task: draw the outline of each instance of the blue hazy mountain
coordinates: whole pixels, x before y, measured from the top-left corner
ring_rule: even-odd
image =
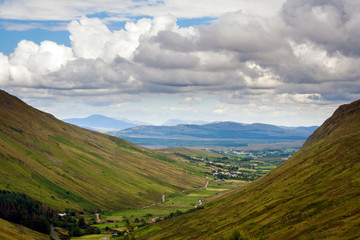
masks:
[[[91,115],[91,116],[84,118],[76,118],[64,119],[65,122],[79,126],[85,128],[99,131],[120,130],[128,128],[131,128],[139,125],[141,125],[127,120],[120,120],[101,115]]]
[[[137,144],[145,146],[154,145],[160,145],[173,146],[177,146],[208,145],[217,145],[230,146],[242,144],[246,144],[250,142],[254,143],[300,141],[304,141],[313,133],[317,126],[305,127],[285,127],[259,123],[250,124],[246,124],[234,122],[216,122],[202,125],[188,124],[180,124],[176,126],[138,126],[118,131],[114,131],[108,132],[109,134],[120,137]]]
[[[189,124],[202,125],[210,123],[206,121],[188,121],[176,119],[171,119],[167,120],[164,124],[163,122],[162,126],[176,126],[182,124]]]

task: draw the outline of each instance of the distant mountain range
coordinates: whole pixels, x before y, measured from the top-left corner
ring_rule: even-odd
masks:
[[[201,125],[208,124],[211,122],[203,121],[199,121],[201,120],[195,121],[188,121],[176,119],[171,119],[167,120],[164,124],[163,122],[162,126],[176,126],[182,124],[190,124]]]
[[[118,131],[117,131],[115,135],[122,136],[128,136],[167,137],[177,138],[182,139],[186,138],[227,139],[283,139],[304,140],[317,128],[316,126],[308,127],[281,127],[273,125],[263,124],[258,123],[252,124],[245,124],[233,122],[217,122],[203,125],[187,124],[182,124],[175,126],[138,126]]]
[[[226,141],[225,145],[228,146],[230,140],[248,140],[287,141],[305,140],[318,126],[306,127],[284,127],[266,124],[257,123],[251,124],[246,124],[234,122],[218,122],[210,123],[203,121],[187,121],[176,119],[170,119],[161,126],[156,126],[141,122],[136,122],[124,119],[120,120],[101,115],[92,115],[85,118],[76,118],[64,119],[64,121],[84,128],[106,133],[126,139],[136,144],[145,146],[158,145],[165,145],[169,147],[199,145],[205,144],[206,145],[224,145],[224,142],[219,143],[219,141]],[[241,143],[238,141],[233,145],[243,145],[247,141]]]
[[[118,131],[108,132],[109,134],[120,137],[137,144],[145,146],[158,145],[164,145],[168,147],[202,145],[216,145],[227,146],[234,145],[234,146],[246,144],[249,142],[270,142],[293,141],[304,140],[311,135],[318,126],[306,127],[282,127],[273,125],[257,123],[253,124],[245,124],[233,122],[217,122],[203,125],[187,124],[182,124],[175,126],[138,126]]]
[[[101,115],[91,115],[91,116],[84,118],[75,118],[63,119],[65,122],[79,126],[85,128],[102,132],[113,130],[120,130],[133,127],[140,125],[150,125],[144,122],[135,122],[128,120],[124,120],[126,119],[120,120]]]

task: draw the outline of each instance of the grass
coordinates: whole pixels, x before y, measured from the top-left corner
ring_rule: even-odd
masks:
[[[109,228],[113,228],[124,227],[125,225],[125,223],[123,222],[118,222],[114,223],[106,223],[98,224],[90,225],[98,228],[101,230],[102,230],[108,227]]]
[[[160,231],[164,229],[163,228],[159,226],[155,225],[156,226],[152,225],[148,225],[146,226],[139,231],[136,232],[135,237],[138,238],[146,236]]]
[[[86,235],[79,237],[73,237],[70,239],[75,240],[101,240],[105,238],[110,238],[111,236],[111,234],[93,234],[91,235]]]
[[[162,217],[169,215],[171,212],[180,211],[186,211],[193,208],[196,203],[198,203],[199,199],[203,199],[207,197],[211,196],[224,190],[223,189],[217,190],[207,190],[203,189],[205,190],[190,191],[179,194],[172,194],[172,196],[167,196],[165,202],[161,204],[159,203],[153,206],[143,208],[135,209],[131,209],[112,212],[109,212],[101,215],[104,220],[118,221],[122,221],[125,219],[131,219],[132,221],[136,218],[143,218],[147,221],[153,217],[157,216]],[[98,226],[104,227],[108,226],[102,224]]]

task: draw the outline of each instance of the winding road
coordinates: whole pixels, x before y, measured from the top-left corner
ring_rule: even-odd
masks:
[[[99,223],[101,223],[100,214],[98,213],[94,214],[96,215],[96,221]]]

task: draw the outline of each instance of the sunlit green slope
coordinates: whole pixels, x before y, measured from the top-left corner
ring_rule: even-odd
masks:
[[[286,162],[267,175],[253,183],[243,191],[239,191],[230,197],[207,206],[203,209],[161,223],[162,230],[148,239],[356,239],[360,238],[360,100],[350,104],[341,106],[328,120],[309,137],[302,149]],[[236,237],[238,232],[243,238]]]
[[[36,199],[40,200],[60,209],[68,208],[83,209],[113,209],[139,207],[160,201],[163,193],[177,192],[195,186],[203,186],[206,181],[202,178],[192,175],[190,171],[184,169],[177,163],[160,154],[140,147],[118,138],[87,130],[65,123],[46,113],[40,111],[29,106],[17,98],[0,90],[0,189],[25,193]]]

